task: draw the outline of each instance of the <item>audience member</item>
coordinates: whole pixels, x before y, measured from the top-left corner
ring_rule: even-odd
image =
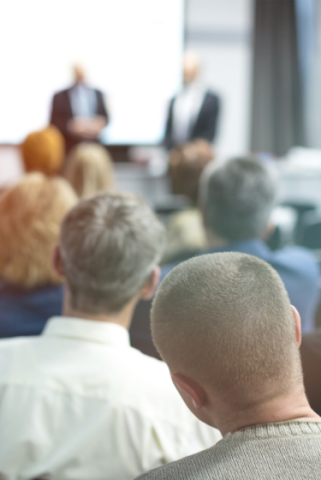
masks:
[[[62,307],[62,291],[61,280],[55,272],[52,266],[52,251],[58,240],[61,222],[68,210],[76,204],[76,196],[69,185],[65,180],[57,178],[50,179],[39,173],[32,173],[27,175],[17,184],[4,190],[0,197],[0,237],[1,241],[0,256],[0,338],[24,335],[35,335],[41,332],[48,317],[60,314]]]
[[[22,154],[26,172],[38,171],[50,176],[59,173],[64,162],[65,152],[64,140],[62,135],[57,128],[53,126],[50,126],[45,129],[40,131],[34,132],[28,135],[22,145]]]
[[[173,193],[186,196],[190,201],[193,208],[173,214],[169,220],[167,227],[167,245],[166,258],[170,261],[187,253],[191,256],[191,251],[194,252],[205,247],[206,243],[206,237],[201,215],[200,211],[196,208],[198,197],[198,189],[200,177],[204,168],[214,157],[214,153],[210,144],[204,140],[196,140],[172,150],[169,155],[169,175],[171,180]]]
[[[216,430],[199,422],[189,411],[179,397],[171,381],[167,367],[164,363],[146,356],[130,347],[128,331],[133,310],[139,298],[147,298],[153,295],[160,274],[157,265],[162,253],[164,238],[163,227],[145,202],[135,195],[101,194],[79,203],[65,218],[54,260],[57,271],[67,280],[63,316],[50,319],[40,337],[0,341],[0,476],[7,479],[48,477],[63,479],[128,480],[142,472],[213,445],[221,437]]]
[[[202,253],[211,253],[227,251],[236,251],[254,255],[268,262],[279,274],[284,283],[292,303],[298,310],[302,318],[302,328],[303,332],[313,331],[314,327],[314,317],[318,301],[319,281],[319,270],[316,260],[308,250],[301,247],[289,247],[276,251],[271,251],[262,239],[268,227],[270,214],[276,202],[277,186],[276,178],[259,162],[252,158],[235,158],[213,169],[209,168],[202,179],[200,205],[203,212],[204,223],[207,231],[207,239],[208,249]],[[172,269],[174,265],[164,266],[163,275]]]
[[[84,198],[95,194],[101,191],[113,190],[114,184],[114,178],[112,158],[104,147],[95,143],[81,143],[73,148],[68,155],[64,174],[65,178],[69,181],[80,198]]]
[[[303,335],[300,351],[301,351],[301,355],[306,393],[311,407],[321,416],[321,329],[317,329],[316,331],[305,335]]]
[[[279,275],[265,262],[253,256],[235,252],[206,255],[188,260],[177,267],[165,278],[157,292],[152,311],[152,330],[155,343],[162,357],[168,364],[173,381],[184,401],[197,418],[219,429],[224,437],[217,445],[209,449],[138,477],[145,480],[178,479],[202,480],[209,479],[283,479],[300,480],[304,478],[319,479],[321,466],[321,418],[310,408],[305,394],[298,346],[301,340],[300,317],[296,309],[291,307],[288,296]]]

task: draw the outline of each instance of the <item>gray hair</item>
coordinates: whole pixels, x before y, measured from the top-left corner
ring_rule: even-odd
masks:
[[[222,238],[231,241],[238,241],[258,237],[263,234],[268,222],[270,214],[276,201],[277,187],[276,177],[256,159],[251,157],[231,159],[219,167],[208,170],[202,180],[200,204],[204,215],[205,224],[208,229]]]
[[[63,265],[65,274],[71,295],[72,308],[89,313],[116,313],[122,310],[129,301],[135,297],[146,281],[161,258],[165,239],[164,228],[146,202],[141,198],[135,195],[116,193],[104,193],[81,202],[72,209],[63,222],[60,241]]]

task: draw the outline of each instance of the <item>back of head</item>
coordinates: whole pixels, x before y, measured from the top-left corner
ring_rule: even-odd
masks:
[[[162,357],[168,364],[172,372],[184,374],[215,392],[228,404],[244,408],[258,404],[284,394],[302,383],[301,367],[295,333],[294,321],[288,297],[283,284],[277,273],[265,262],[255,257],[239,253],[219,253],[196,257],[181,264],[165,277],[156,294],[152,310],[152,332],[154,341]]]
[[[275,179],[270,172],[257,159],[244,157],[245,158],[235,158],[212,170],[203,179],[201,204],[204,214],[205,225],[209,231],[230,242],[259,237],[264,233],[268,223],[270,214],[275,203],[277,188]]]
[[[114,177],[112,160],[108,152],[103,146],[93,143],[81,143],[73,148],[69,154],[67,160],[67,164],[65,172],[65,177],[73,187],[80,198],[84,198],[95,194],[99,192],[113,189],[114,185]]]
[[[25,176],[19,183],[6,189],[0,196],[0,237],[1,241],[0,256],[0,277],[8,283],[25,288],[32,288],[50,284],[62,283],[52,267],[52,252],[58,241],[61,223],[65,215],[76,203],[76,196],[70,186],[65,180],[58,178],[50,179],[39,173],[33,173]]]
[[[22,145],[22,154],[26,172],[39,171],[48,176],[57,174],[61,169],[64,159],[65,151],[64,138],[58,129],[52,125],[41,131],[34,132],[28,135]]]
[[[188,196],[194,205],[197,203],[199,182],[202,171],[207,164],[214,159],[214,153],[210,144],[206,141],[200,139],[171,150],[169,157],[169,174],[171,179],[173,191],[174,193]]]
[[[61,234],[61,251],[64,271],[71,295],[71,304],[74,309],[87,313],[116,313],[121,311],[139,292],[157,264],[161,257],[164,243],[164,228],[146,202],[138,196],[118,193],[105,193],[80,202],[68,215],[63,224]]]

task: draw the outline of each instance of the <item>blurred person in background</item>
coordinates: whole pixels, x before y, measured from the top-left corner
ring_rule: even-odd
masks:
[[[55,272],[52,265],[52,251],[58,240],[61,223],[68,210],[76,204],[76,196],[69,184],[65,180],[57,178],[50,179],[39,173],[27,174],[17,185],[6,188],[0,196],[0,307],[0,338],[27,335],[36,335],[41,332],[48,317],[60,314],[62,309],[62,280]]]
[[[53,98],[52,105],[50,123],[58,128],[64,136],[66,143],[67,152],[76,144],[83,141],[98,141],[99,135],[102,129],[107,125],[109,118],[108,112],[106,108],[102,92],[91,87],[87,84],[84,67],[80,64],[76,64],[73,68],[74,72],[74,84],[69,88],[55,94]]]
[[[284,283],[291,302],[298,310],[302,319],[302,329],[304,333],[314,330],[315,324],[315,314],[319,297],[319,285],[320,273],[316,259],[308,250],[302,247],[293,246],[274,251],[270,250],[263,240],[270,228],[269,222],[272,211],[276,203],[278,184],[277,180],[273,173],[256,159],[249,157],[242,157],[232,159],[219,166],[206,170],[201,183],[200,192],[200,206],[203,212],[203,219],[207,234],[207,249],[202,253],[209,253],[235,251],[254,255],[268,262],[279,274]]]
[[[31,133],[25,139],[21,147],[24,166],[27,173],[37,171],[49,176],[57,175],[61,170],[65,157],[65,151],[64,138],[57,128],[53,126],[49,126],[43,130]]]
[[[206,231],[206,248],[197,252],[188,252],[173,262],[162,266],[161,275],[161,280],[181,261],[195,254],[200,255],[210,253],[235,251],[254,255],[268,262],[279,274],[285,286],[292,304],[298,309],[302,320],[302,331],[305,333],[313,331],[315,327],[315,316],[319,298],[319,289],[320,273],[317,261],[311,252],[303,247],[295,246],[287,247],[274,251],[269,248],[264,241],[267,233],[271,230],[270,217],[276,201],[278,187],[276,178],[272,172],[255,158],[247,157],[241,157],[232,159],[221,164],[212,163],[207,166],[202,175],[199,187],[199,206],[202,212],[203,220]],[[152,341],[149,321],[151,305],[151,301],[139,303],[133,319],[131,331],[133,344],[137,347],[153,356],[159,358]]]
[[[188,257],[199,250],[205,248],[206,244],[206,236],[201,214],[197,207],[199,184],[201,174],[206,165],[214,159],[214,152],[210,144],[205,140],[194,140],[194,141],[171,150],[169,154],[169,176],[171,181],[173,194],[184,195],[189,199],[192,208],[171,215],[167,228],[167,242],[166,257],[168,261]]]
[[[80,198],[85,198],[101,191],[113,190],[115,186],[113,166],[113,162],[111,157],[107,150],[102,146],[94,143],[82,143],[72,148],[67,157],[66,166],[64,172],[64,176],[72,186]]]
[[[50,318],[41,337],[0,340],[0,475],[2,479],[37,478],[99,480],[130,480],[140,473],[211,446],[221,437],[218,431],[199,422],[186,407],[173,386],[167,367],[164,363],[144,355],[130,346],[128,330],[135,305],[140,298],[151,298],[159,279],[158,262],[162,254],[164,239],[164,228],[146,202],[138,196],[116,193],[105,193],[82,201],[69,212],[62,225],[59,246],[55,251],[54,262],[57,272],[66,280],[63,316]]]
[[[166,129],[164,143],[168,150],[172,148],[198,138],[206,140],[211,143],[214,141],[217,130],[220,108],[220,101],[218,96],[212,92],[204,88],[199,81],[200,67],[200,61],[196,53],[188,50],[184,55],[183,62],[183,76],[184,88],[178,95],[171,100],[169,107],[166,125]]]

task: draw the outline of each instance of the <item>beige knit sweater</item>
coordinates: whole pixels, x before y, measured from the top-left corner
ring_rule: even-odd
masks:
[[[321,423],[293,421],[289,422],[260,425],[246,428],[227,435],[213,447],[194,455],[153,470],[138,477],[141,480],[232,480],[269,480],[273,479],[284,480],[321,480]]]

